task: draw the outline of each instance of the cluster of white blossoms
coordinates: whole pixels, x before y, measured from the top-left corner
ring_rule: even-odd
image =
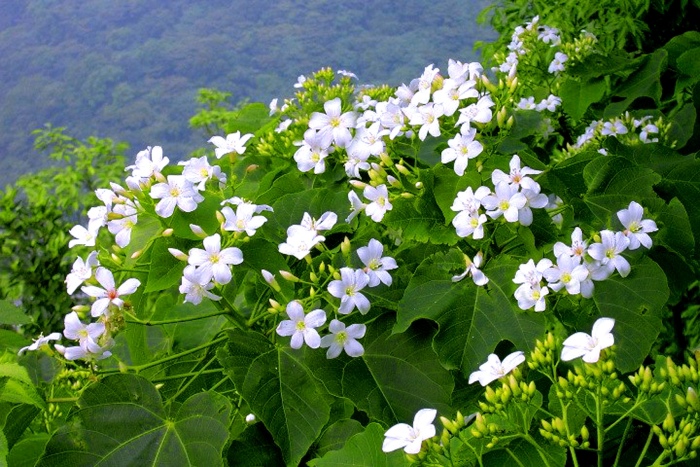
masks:
[[[617,212],[617,218],[624,228],[620,231],[605,230],[601,231],[596,241],[591,243],[583,238],[583,234],[580,228],[576,227],[571,236],[571,244],[567,245],[562,242],[557,242],[552,249],[556,259],[556,264],[546,258],[541,259],[536,265],[532,259],[520,266],[512,282],[520,285],[514,294],[520,308],[526,310],[534,307],[534,311],[544,311],[546,306],[545,298],[551,288],[555,292],[566,288],[567,293],[573,295],[581,294],[584,298],[592,298],[594,287],[593,281],[601,281],[607,279],[616,271],[624,278],[631,272],[630,264],[622,254],[625,250],[634,250],[642,246],[648,249],[653,245],[649,233],[659,230],[656,223],[649,219],[643,219],[644,209],[639,203],[632,201],[627,208]]]
[[[538,25],[539,17],[535,16],[531,21],[526,23],[525,26],[519,26],[515,28],[508,46],[509,53],[502,64],[494,69],[508,74],[511,78],[515,76],[517,72],[517,68],[521,57],[530,51],[527,46],[527,42],[532,39],[540,41],[553,47],[559,46],[561,42],[559,31],[555,28],[544,25]],[[548,67],[549,73],[556,74],[564,70],[564,63],[568,60],[568,56],[561,52],[555,52],[555,55]]]
[[[306,314],[300,302],[292,301],[286,306],[286,312],[290,319],[281,321],[276,331],[279,336],[291,336],[291,348],[299,349],[304,342],[311,348],[328,348],[327,358],[335,358],[345,351],[350,357],[357,357],[364,354],[364,348],[357,340],[365,336],[366,328],[364,324],[353,324],[347,327],[341,320],[333,319],[330,323],[328,329],[331,333],[321,337],[315,329],[324,325],[326,321],[326,311],[318,308]],[[341,300],[336,313],[346,316],[357,308],[364,315],[369,311],[371,304],[367,298],[361,291],[367,287],[375,287],[381,284],[392,285],[392,278],[389,272],[398,267],[394,258],[383,256],[383,246],[377,239],[371,239],[367,245],[358,249],[357,254],[365,267],[355,269],[345,266],[338,271],[339,277],[328,284],[327,289],[330,295]],[[338,216],[328,211],[317,222],[306,213],[302,225],[294,225],[293,232],[288,231],[289,237],[307,235],[300,232],[301,228],[312,231],[316,237],[325,238],[317,235],[317,231],[331,229]],[[267,283],[274,287],[274,278],[268,271],[262,271]],[[291,243],[288,237],[287,243],[280,245],[280,251]],[[294,248],[287,254],[294,254],[298,249]],[[304,248],[305,254],[300,259],[308,255],[308,249]]]
[[[533,222],[532,208],[545,208],[549,206],[550,201],[547,195],[540,193],[540,185],[528,175],[536,175],[542,172],[526,166],[522,168],[520,159],[518,155],[513,155],[509,165],[511,170],[507,174],[499,169],[493,170],[491,179],[495,187],[493,192],[487,186],[481,186],[474,191],[471,187],[458,193],[450,209],[458,213],[452,221],[458,236],[463,237],[471,237],[478,240],[484,237],[484,225],[489,218],[496,219],[502,217],[509,223],[519,222],[521,225],[528,226]]]
[[[611,136],[619,139],[624,138],[625,142],[633,144],[641,142],[645,144],[656,143],[664,133],[665,124],[662,117],[655,119],[649,115],[638,119],[633,117],[627,112],[623,116],[605,120],[596,120],[590,123],[586,128],[583,134],[579,135],[575,143],[571,148],[574,150],[583,150],[593,145],[599,145],[606,137]],[[601,148],[597,150],[603,154],[607,154],[606,150]]]
[[[77,345],[65,346],[59,344],[55,345],[56,350],[69,360],[83,359],[88,360],[99,360],[111,356],[110,349],[114,343],[112,336],[113,321],[115,313],[123,309],[126,303],[124,297],[134,293],[140,285],[140,280],[130,277],[117,287],[112,271],[101,266],[97,258],[97,252],[92,251],[86,259],[78,257],[74,263],[71,271],[66,278],[67,293],[71,295],[75,293],[79,287],[84,295],[93,299],[90,307],[78,305],[64,319],[64,329],[62,333],[54,332],[45,337],[41,335],[33,344],[20,350],[20,354],[27,350],[35,350],[52,340],[60,340],[62,336],[70,340],[77,341]],[[82,311],[90,310],[90,315],[97,320],[88,324],[83,323],[75,310]]]
[[[181,174],[164,176],[162,172],[170,162],[159,145],[138,152],[134,164],[125,168],[130,173],[125,179],[126,188],[112,182],[109,189],[98,189],[94,192],[103,205],[88,209],[88,226],[76,225],[69,231],[73,238],[69,242],[70,249],[79,245],[94,247],[101,227],[106,227],[118,247],[123,248],[130,244],[132,228],[138,223],[138,215],[144,211],[142,204],[144,197],[150,197],[156,205],[152,208],[159,217],[170,218],[177,208],[184,212],[193,212],[204,199],[202,193],[210,181],[217,181],[217,188],[224,188],[227,178],[218,165],[210,165],[206,156],[178,163],[182,166]],[[55,345],[56,350],[69,360],[83,359],[96,360],[108,357],[112,353],[108,350],[113,344],[114,320],[122,317],[115,317],[126,305],[124,298],[136,291],[140,284],[139,279],[129,278],[117,285],[112,271],[100,265],[97,251],[92,251],[85,259],[78,257],[65,280],[68,295],[73,295],[79,288],[83,295],[91,300],[91,306],[78,305],[64,319],[63,337],[77,342],[76,346]],[[230,267],[242,263],[242,252],[236,247],[222,248],[220,234],[207,236],[200,227],[192,225],[193,231],[202,237],[204,249],[194,248],[187,254],[171,248],[171,253],[188,264],[184,271],[180,290],[185,296],[185,300],[197,304],[205,297],[215,300],[221,299],[209,291],[215,286],[228,283],[232,278]],[[236,212],[229,205],[220,210],[223,217],[222,230],[234,232],[234,240],[244,232],[250,237],[268,219],[255,214],[272,209],[265,205],[258,206],[236,197],[223,202],[236,207]],[[254,135],[235,133],[224,138],[215,136],[209,141],[217,146],[215,152],[217,159],[229,153],[242,154],[245,150],[244,143]],[[20,351],[35,350],[50,341],[61,339],[61,333],[52,333],[48,336],[41,336],[31,345]],[[89,311],[95,322],[84,324],[76,311]]]
[[[484,124],[491,121],[494,103],[488,93],[477,91],[477,82],[482,79],[480,63],[465,63],[450,59],[446,78],[439,74],[440,70],[431,65],[426,68],[421,76],[399,87],[392,98],[380,102],[364,96],[356,102],[352,110],[343,111],[340,97],[324,102],[324,112],[312,112],[303,140],[294,143],[299,147],[293,156],[300,171],[320,174],[326,171],[328,157],[332,154],[340,159],[353,187],[361,189],[364,200],[352,189],[348,194],[352,212],[348,222],[362,211],[375,222],[380,222],[388,210],[393,209],[388,188],[399,181],[386,173],[379,163],[386,154],[386,139],[392,140],[398,137],[417,135],[420,140],[441,135],[441,119],[460,113],[455,125],[460,128],[458,134],[448,141],[448,148],[442,152],[442,163],[454,162],[455,173],[463,175],[469,160],[479,155],[483,149],[473,124]],[[369,172],[370,184],[360,181],[364,172]],[[270,103],[271,111],[277,111],[277,101]]]
[[[278,246],[279,253],[293,256],[299,259],[305,258],[315,246],[325,241],[325,237],[318,233],[326,230],[330,230],[337,223],[337,216],[334,212],[328,211],[317,220],[311,217],[308,213],[304,213],[301,223],[292,225],[287,230],[287,237],[286,241]]]

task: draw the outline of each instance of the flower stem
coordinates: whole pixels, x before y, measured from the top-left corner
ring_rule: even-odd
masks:
[[[614,465],[618,465],[621,457],[624,444],[624,442],[627,436],[632,424],[632,420],[631,417],[628,421],[627,425],[621,439],[620,439],[618,451],[615,460]]]
[[[597,439],[597,447],[598,467],[603,467],[603,456],[604,452],[603,450],[604,438],[605,432],[603,424],[602,391],[602,383],[599,382],[597,390],[596,401],[596,417]]]
[[[644,458],[653,438],[653,431],[650,427],[649,435],[640,455],[637,462],[636,461],[635,467],[640,467]]]
[[[201,315],[183,317],[181,318],[176,318],[168,320],[150,321],[152,320],[141,320],[130,314],[125,313],[129,318],[125,320],[128,323],[139,324],[147,326],[152,326],[170,324],[193,321],[221,315],[229,314],[228,309]]]

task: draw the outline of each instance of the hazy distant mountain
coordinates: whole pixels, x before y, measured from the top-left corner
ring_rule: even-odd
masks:
[[[47,123],[68,127],[68,133],[82,138],[92,134],[130,143],[133,154],[147,145],[161,145],[176,159],[203,144],[203,137],[188,128],[188,119],[195,112],[197,88],[211,87],[234,93],[234,98],[268,102],[271,98],[292,96],[297,76],[326,66],[354,71],[362,83],[385,83],[397,85],[418,76],[429,63],[445,68],[448,57],[468,61],[478,59],[472,49],[475,41],[495,37],[489,29],[476,26],[475,17],[490,0],[385,0],[381,2],[314,0],[301,1],[287,0],[118,0],[2,0],[0,8],[0,186],[25,172],[46,164],[42,157],[33,151],[30,131]]]

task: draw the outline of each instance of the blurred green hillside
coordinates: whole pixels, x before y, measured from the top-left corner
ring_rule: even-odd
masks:
[[[274,97],[291,97],[297,76],[326,66],[355,72],[362,83],[385,83],[397,85],[419,75],[428,63],[445,68],[448,57],[468,61],[478,59],[472,48],[475,41],[494,38],[496,33],[476,25],[476,16],[490,0],[443,0],[429,3],[422,0],[387,0],[382,2],[313,0],[302,2],[290,0],[170,0],[166,2],[158,0],[2,0],[0,8],[0,187],[26,172],[45,166],[49,162],[32,148],[32,130],[48,124],[67,127],[67,132],[81,139],[94,134],[130,143],[129,157],[148,145],[163,145],[170,158],[181,158],[204,142],[201,135],[187,127],[187,120],[197,109],[196,90],[205,86],[233,93],[233,101],[244,99],[267,102]]]

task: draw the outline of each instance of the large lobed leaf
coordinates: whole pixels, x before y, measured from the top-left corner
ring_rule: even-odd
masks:
[[[508,340],[521,350],[528,350],[544,332],[544,321],[542,316],[530,311],[516,310],[513,305],[513,278],[518,265],[504,256],[488,263],[484,271],[490,280],[486,287],[478,287],[468,277],[454,284],[450,277],[463,271],[465,266],[461,253],[457,250],[452,250],[446,254],[438,253],[426,259],[417,269],[400,304],[395,332],[401,332],[417,319],[426,318],[437,322],[440,327],[434,343],[442,364],[451,369],[459,369],[466,375],[478,367],[502,340]]]
[[[312,370],[303,362],[303,352],[275,346],[259,333],[233,330],[228,333],[230,338],[227,349],[219,351],[219,358],[227,373],[233,381],[237,390],[248,404],[253,412],[264,424],[281,450],[286,465],[297,465],[319,435],[330,416],[330,408],[325,391],[316,381]]]
[[[148,380],[136,375],[121,374],[108,377],[85,390],[68,422],[51,438],[39,463],[40,466],[162,466],[210,466],[223,465],[222,450],[228,438],[228,422],[232,404],[225,397],[213,392],[198,393],[185,401],[176,413],[166,414],[158,390]]]

